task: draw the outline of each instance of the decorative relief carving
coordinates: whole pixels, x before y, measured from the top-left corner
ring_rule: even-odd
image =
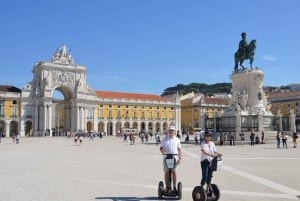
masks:
[[[53,71],[52,74],[52,80],[57,83],[65,84],[69,83],[73,84],[74,82],[74,77],[72,73],[63,71]]]

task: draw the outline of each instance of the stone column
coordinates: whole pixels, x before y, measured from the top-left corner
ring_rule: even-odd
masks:
[[[5,128],[6,136],[6,137],[10,137],[10,125],[11,121],[7,120],[6,122],[5,120],[5,124],[6,130]]]
[[[50,136],[52,136],[52,125],[53,127],[52,122],[53,124],[52,120],[53,110],[52,112],[53,107],[52,103],[49,107],[49,122]]]
[[[264,130],[264,126],[263,123],[264,125],[263,113],[259,112],[258,112],[257,116],[258,120],[258,131],[260,132]]]
[[[97,131],[97,114],[96,109],[97,108],[93,107],[93,130],[96,131]]]
[[[281,132],[282,132],[282,128],[283,130],[282,125],[282,115],[280,110],[279,109],[278,113],[277,117],[278,116],[279,130]]]
[[[238,114],[236,116],[236,133],[241,133],[241,116],[242,115]]]
[[[292,132],[296,131],[295,119],[296,115],[295,116],[294,110],[290,110],[290,131]]]

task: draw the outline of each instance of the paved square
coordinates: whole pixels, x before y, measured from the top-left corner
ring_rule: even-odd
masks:
[[[85,137],[82,145],[74,145],[73,139],[60,137],[49,137],[45,138],[21,138],[20,144],[13,144],[11,139],[2,139],[0,146],[0,201],[86,201],[90,200],[119,201],[158,200],[157,194],[158,182],[163,180],[162,163],[160,152],[153,139],[147,144],[142,144],[138,138],[135,146],[123,142],[123,138],[110,137],[98,138],[92,141]],[[221,196],[220,200],[225,201],[284,201],[300,200],[297,196],[300,196],[300,147],[293,149],[289,141],[289,149],[277,149],[275,142],[251,147],[247,144],[234,146],[217,146],[218,151],[223,152],[223,167],[221,171],[216,172],[212,182],[217,184],[221,190]],[[200,183],[200,147],[192,144],[183,144],[183,158],[182,163],[178,168],[178,176],[183,185],[183,200],[188,201],[192,200],[191,196],[192,188]]]

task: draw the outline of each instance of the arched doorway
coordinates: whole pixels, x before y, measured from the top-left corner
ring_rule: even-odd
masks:
[[[89,121],[87,123],[87,130],[89,133],[92,129],[93,131],[93,123]]]
[[[124,128],[128,129],[129,127],[130,129],[130,125],[129,122],[125,122],[124,124]]]
[[[6,130],[5,129],[5,122],[1,120],[0,123],[0,135],[3,135],[0,137],[5,137]]]
[[[148,126],[149,132],[153,134],[153,125],[150,121],[148,124]]]
[[[99,122],[98,125],[98,132],[104,132],[104,123],[103,122]]]
[[[71,131],[71,121],[72,117],[71,112],[71,104],[70,100],[73,98],[73,94],[71,90],[67,87],[63,86],[57,86],[54,91],[53,89],[52,98],[52,103],[53,105],[52,110],[52,114],[55,118],[54,117],[51,124],[52,126],[51,130],[52,129],[56,134],[60,135],[61,133],[65,133]],[[47,125],[46,126],[46,130],[49,129]]]
[[[113,126],[112,122],[108,122],[107,125],[107,135],[113,135]]]
[[[25,136],[33,136],[32,129],[32,121],[26,121],[25,124]]]
[[[156,129],[156,132],[161,132],[160,127],[160,123],[158,121],[155,125]]]
[[[15,121],[11,121],[10,124],[10,137],[16,136],[18,133],[18,123]]]
[[[143,121],[141,124],[141,131],[145,131],[145,127],[146,129],[145,124]]]

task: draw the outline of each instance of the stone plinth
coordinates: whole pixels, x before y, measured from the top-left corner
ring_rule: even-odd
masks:
[[[269,111],[269,107],[266,96],[263,90],[263,85],[264,73],[259,69],[250,69],[252,70],[245,69],[245,70],[231,74],[230,79],[231,77],[232,83],[232,96],[230,102],[230,106],[229,110],[224,113],[225,116],[232,116],[233,114],[248,115],[255,115],[259,113],[262,113],[267,115],[271,115],[271,112]]]

